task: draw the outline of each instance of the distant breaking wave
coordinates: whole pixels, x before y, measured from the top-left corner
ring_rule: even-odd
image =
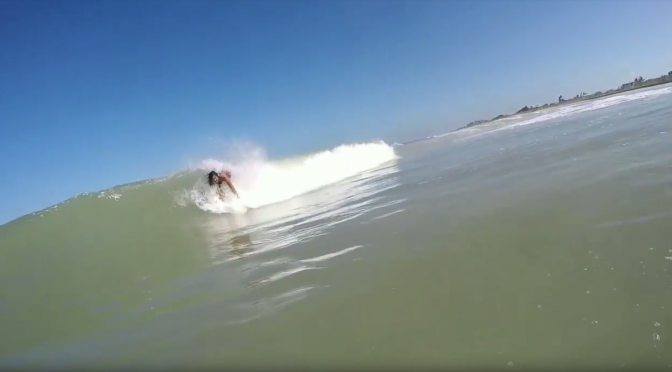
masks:
[[[530,113],[520,114],[458,130],[408,141],[396,145],[408,145],[418,142],[422,142],[454,135],[464,138],[470,138],[481,135],[538,123],[582,113],[598,110],[629,102],[653,98],[672,93],[672,87],[664,86],[665,87],[641,91],[636,91],[574,103],[567,104],[562,106],[549,108]]]
[[[504,127],[496,129],[499,130],[513,128],[537,123],[581,113],[598,110],[625,103],[650,98],[656,97],[667,94],[672,93],[672,87],[666,87],[651,90],[621,94],[592,100],[585,102],[580,102],[568,105],[558,108],[554,108],[538,111],[541,115],[525,120],[513,123]]]
[[[381,165],[396,158],[393,147],[383,142],[341,145],[331,150],[323,151],[309,155],[280,161],[269,161],[261,148],[250,148],[246,155],[236,161],[228,162],[215,159],[205,159],[196,167],[203,172],[203,179],[199,179],[187,193],[188,200],[202,210],[217,213],[244,213],[249,208],[257,208],[287,200],[348,178]],[[216,196],[215,190],[205,183],[205,174],[212,170],[220,171],[227,168],[232,171],[232,180],[240,196],[239,200],[229,192],[223,201]]]

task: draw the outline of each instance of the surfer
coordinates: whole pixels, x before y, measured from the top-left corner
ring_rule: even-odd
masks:
[[[212,186],[217,186],[217,192],[219,196],[223,201],[224,197],[224,191],[222,188],[222,183],[226,183],[233,193],[239,198],[239,196],[236,190],[231,181],[231,171],[223,171],[218,174],[216,171],[211,171],[207,176],[209,186],[214,187]]]

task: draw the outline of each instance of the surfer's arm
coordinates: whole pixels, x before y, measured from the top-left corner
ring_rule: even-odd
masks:
[[[222,178],[225,183],[226,183],[236,196],[237,197],[239,198],[239,196],[236,190],[231,181],[228,177],[224,176]]]

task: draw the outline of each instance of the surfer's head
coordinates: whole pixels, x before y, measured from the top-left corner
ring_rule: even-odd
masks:
[[[216,171],[212,171],[208,173],[207,177],[208,183],[210,186],[214,186],[218,184],[219,184],[219,176],[217,172]]]

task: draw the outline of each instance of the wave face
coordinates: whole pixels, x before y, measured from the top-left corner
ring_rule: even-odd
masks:
[[[231,162],[209,159],[202,161],[197,168],[204,174],[212,170],[220,171],[225,169],[232,170],[232,179],[241,199],[236,198],[231,193],[227,193],[223,201],[217,197],[215,190],[206,185],[201,179],[187,193],[182,203],[190,202],[205,211],[217,213],[244,213],[250,208],[257,208],[284,201],[337,182],[378,166],[396,158],[393,148],[382,142],[341,145],[331,150],[324,151],[301,157],[275,162],[267,160],[264,152],[257,148],[249,150],[249,156],[237,161]]]
[[[320,244],[306,257],[293,258],[285,249],[331,233],[334,227],[376,210],[400,202],[385,200],[384,191],[396,187],[397,157],[391,147],[381,142],[343,145],[330,150],[279,161],[270,161],[259,147],[244,147],[229,161],[208,159],[189,170],[163,178],[122,185],[98,192],[80,194],[59,204],[23,217],[0,227],[0,282],[6,283],[0,303],[0,360],[13,355],[20,365],[33,355],[46,355],[52,363],[67,363],[69,353],[78,353],[78,359],[97,355],[88,352],[89,337],[100,337],[99,350],[126,349],[147,338],[151,330],[134,331],[130,324],[164,306],[177,313],[195,311],[189,304],[198,296],[213,295],[224,296],[232,322],[254,315],[254,309],[242,313],[244,290],[237,286],[255,275],[253,286],[274,282],[303,270],[315,269],[337,254]],[[209,269],[247,257],[254,262],[258,254],[276,264],[262,265],[259,274],[252,269],[224,271],[226,286],[215,289],[207,285],[195,288],[187,283],[208,279],[219,271]],[[207,170],[229,168],[242,199],[221,201],[214,199],[214,193],[206,184]],[[116,335],[104,336],[109,326],[125,334],[123,343],[116,344]],[[284,302],[294,295],[274,293],[268,301]],[[337,249],[341,254],[355,250],[356,242]],[[71,343],[76,346],[65,351],[58,348]],[[185,332],[194,328],[185,322]],[[276,267],[278,272],[265,274]]]

